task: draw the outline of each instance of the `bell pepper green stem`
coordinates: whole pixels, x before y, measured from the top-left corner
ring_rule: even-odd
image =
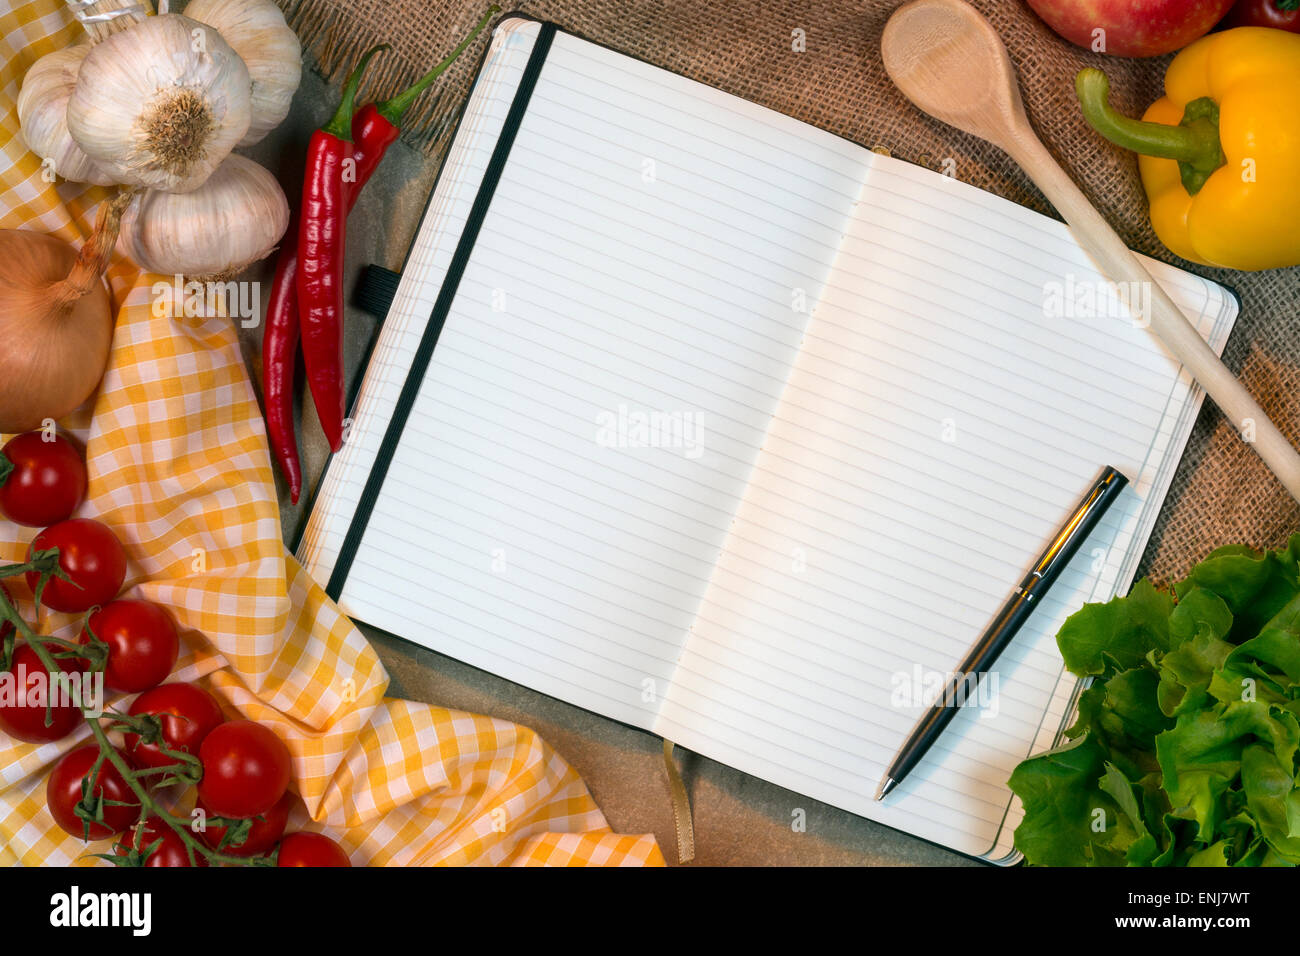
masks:
[[[487,24],[492,17],[501,10],[498,6],[492,5],[473,29],[448,56],[408,89],[386,101],[376,104],[376,109],[383,118],[396,127],[400,127],[403,115],[419,95],[433,83],[460,55],[474,40]]]
[[[326,133],[346,142],[352,142],[351,124],[355,107],[355,101],[362,75],[370,59],[379,52],[390,48],[388,44],[380,44],[367,51],[346,81],[340,106],[329,122],[320,129]]]
[[[1226,162],[1220,141],[1218,106],[1207,96],[1187,104],[1182,121],[1176,126],[1132,119],[1116,111],[1109,103],[1110,84],[1104,72],[1094,68],[1084,68],[1076,77],[1076,91],[1083,116],[1095,130],[1113,143],[1145,155],[1178,161],[1183,186],[1192,195],[1199,191],[1211,174]]]

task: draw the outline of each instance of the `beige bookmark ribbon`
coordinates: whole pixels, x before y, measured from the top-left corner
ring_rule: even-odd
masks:
[[[679,863],[689,863],[694,859],[695,851],[692,812],[689,797],[685,786],[672,755],[674,744],[666,738],[662,741],[664,761],[675,820]]]

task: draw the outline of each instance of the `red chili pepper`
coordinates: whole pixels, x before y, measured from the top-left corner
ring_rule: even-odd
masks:
[[[268,301],[262,346],[263,386],[269,444],[288,483],[292,502],[296,504],[301,491],[302,471],[294,429],[293,402],[294,366],[300,334],[297,304],[297,217],[295,212],[278,252],[275,272]]]
[[[300,323],[297,292],[298,258],[298,225],[296,212],[277,254],[276,268],[268,303],[262,350],[264,392],[269,443],[288,482],[292,503],[297,503],[301,492],[302,472],[294,426],[293,405],[295,363],[300,337]],[[356,204],[361,189],[371,177],[387,149],[401,132],[393,126],[391,136],[381,135],[384,131],[372,132],[359,122],[363,112],[358,110],[352,125],[356,182],[348,184],[346,207],[348,214]]]
[[[299,261],[297,284],[301,334],[308,382],[322,428],[333,452],[341,449],[344,411],[342,328],[344,301],[342,275],[348,195],[355,170],[347,167],[355,152],[350,130],[355,98],[361,75],[370,58],[387,45],[369,49],[345,85],[342,102],[332,120],[314,133],[308,145],[298,237]]]
[[[299,229],[292,222],[278,253],[276,271],[268,304],[262,359],[268,433],[271,446],[289,483],[292,502],[297,503],[301,490],[302,472],[294,430],[293,409],[294,362],[300,335],[297,288]],[[346,185],[346,212],[354,207],[362,188],[374,173],[386,151],[399,136],[402,116],[415,100],[472,42],[499,8],[493,5],[470,33],[452,53],[409,89],[382,103],[365,105],[352,117],[351,128],[354,143],[355,181]]]

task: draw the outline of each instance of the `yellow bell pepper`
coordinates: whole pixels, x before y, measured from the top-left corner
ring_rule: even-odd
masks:
[[[1281,268],[1300,264],[1300,34],[1262,27],[1243,27],[1205,36],[1176,55],[1165,76],[1166,95],[1151,105],[1140,122],[1119,114],[1108,103],[1109,85],[1102,71],[1085,68],[1075,80],[1084,117],[1107,139],[1139,153],[1139,171],[1150,205],[1151,222],[1156,235],[1173,253],[1200,264],[1244,270]]]

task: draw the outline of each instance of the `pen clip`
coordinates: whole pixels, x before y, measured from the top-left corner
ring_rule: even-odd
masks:
[[[1026,577],[1021,587],[1027,588],[1048,576],[1055,570],[1059,571],[1059,562],[1066,561],[1070,558],[1099,516],[1095,516],[1098,505],[1110,493],[1118,493],[1127,483],[1127,478],[1113,467],[1108,467],[1088,495],[1084,498]]]

